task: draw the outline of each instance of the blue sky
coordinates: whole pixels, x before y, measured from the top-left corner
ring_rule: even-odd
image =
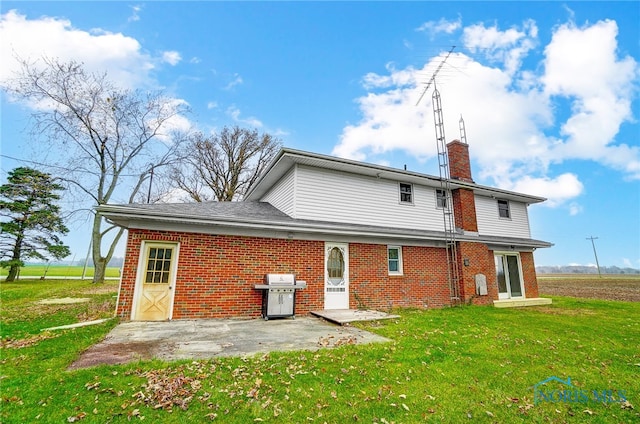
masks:
[[[555,247],[536,251],[536,265],[595,264],[590,237],[595,235],[599,264],[640,268],[640,7],[637,2],[355,2],[22,2],[2,1],[0,28],[0,80],[5,80],[15,68],[13,56],[37,58],[43,56],[82,61],[89,70],[104,71],[122,87],[163,89],[167,94],[190,105],[194,113],[174,125],[194,125],[206,133],[230,124],[251,127],[277,135],[287,147],[334,155],[437,175],[436,145],[430,89],[417,106],[421,92],[452,46],[456,46],[435,79],[442,99],[446,140],[459,138],[458,119],[464,117],[475,182],[546,197],[549,201],[529,208],[533,237],[555,243]],[[14,103],[2,93],[1,178],[21,163],[11,158],[37,160],[25,128],[30,106]],[[75,220],[66,241],[80,260],[89,245],[87,221]]]

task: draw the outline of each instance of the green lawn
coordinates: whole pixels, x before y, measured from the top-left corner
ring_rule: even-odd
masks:
[[[20,268],[20,275],[27,277],[40,277],[44,276],[49,277],[82,277],[84,267],[80,266],[52,265],[48,266],[44,265],[28,265]],[[120,276],[120,268],[116,267],[107,267],[106,276],[114,278]],[[94,268],[88,266],[86,269],[85,277],[89,278],[93,277]],[[0,276],[6,277],[8,273],[8,269],[2,268],[0,270]]]
[[[557,297],[550,306],[512,309],[473,306],[423,311],[399,309],[400,319],[367,324],[362,327],[393,339],[390,344],[348,345],[333,349],[270,354],[265,356],[165,363],[153,361],[72,371],[64,370],[83,350],[100,340],[117,323],[112,319],[105,324],[55,332],[41,332],[41,328],[112,316],[116,283],[97,286],[81,281],[37,281],[0,284],[3,305],[0,311],[2,343],[0,381],[1,388],[0,421],[4,423],[45,422],[77,422],[96,423],[141,421],[171,423],[214,421],[228,423],[272,422],[291,423],[422,423],[426,422],[547,423],[639,423],[640,417],[640,303],[590,300]],[[554,401],[534,402],[534,385],[552,376],[571,380],[571,390],[555,381],[542,386],[545,395],[555,395]],[[90,304],[42,305],[35,303],[38,299],[67,296],[92,298]],[[557,402],[559,394],[578,399],[580,394],[587,398],[585,402]],[[592,401],[594,390],[607,402]]]

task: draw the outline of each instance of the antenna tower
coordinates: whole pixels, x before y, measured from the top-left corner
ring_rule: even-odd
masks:
[[[436,139],[438,156],[439,172],[441,191],[445,197],[445,203],[442,209],[443,213],[443,222],[445,238],[445,244],[447,264],[447,277],[450,290],[450,296],[451,304],[455,306],[461,304],[460,290],[459,286],[460,280],[460,274],[457,247],[455,220],[453,213],[453,205],[450,181],[450,174],[447,150],[441,99],[440,94],[436,86],[436,77],[455,47],[453,45],[439,65],[426,85],[417,103],[419,103],[428,89],[433,84],[434,90],[432,98]],[[464,123],[460,123],[462,132]]]
[[[459,122],[460,136],[460,141],[465,144],[467,144],[466,133],[466,131],[464,121],[462,116],[461,114]]]

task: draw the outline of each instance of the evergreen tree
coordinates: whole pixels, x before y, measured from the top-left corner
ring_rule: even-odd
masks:
[[[24,266],[24,259],[33,259],[48,260],[52,258],[58,260],[62,259],[70,254],[69,248],[62,243],[59,236],[69,233],[60,215],[60,208],[53,203],[61,198],[56,192],[65,189],[62,185],[55,183],[51,176],[34,169],[26,167],[19,167],[9,173],[6,184],[0,186],[0,224],[1,228],[0,239],[0,266],[9,270],[6,282],[15,281],[20,266]]]

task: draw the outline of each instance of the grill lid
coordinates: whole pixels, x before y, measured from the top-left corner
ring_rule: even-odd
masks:
[[[295,285],[295,274],[265,274],[265,284],[270,285]]]

